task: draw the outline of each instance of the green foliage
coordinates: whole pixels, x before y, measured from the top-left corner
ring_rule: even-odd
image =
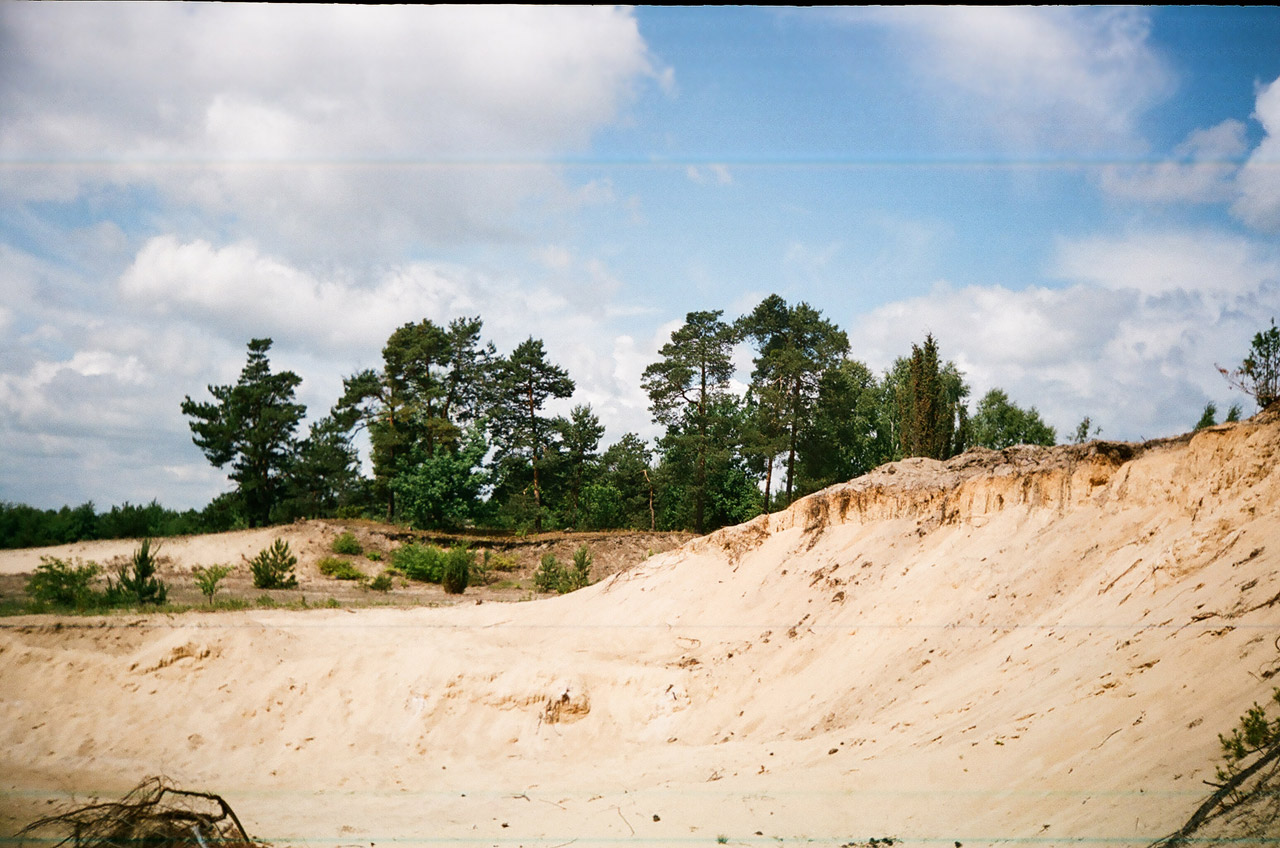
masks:
[[[937,459],[946,459],[963,451],[966,445],[967,413],[963,402],[969,391],[954,363],[941,364],[937,342],[929,333],[923,345],[913,345],[911,357],[902,364],[903,373],[895,383],[902,457],[922,456]]]
[[[737,336],[733,327],[721,320],[723,311],[688,312],[684,325],[672,333],[671,340],[660,349],[661,360],[648,366],[642,376],[642,384],[650,398],[653,420],[668,427],[663,440],[668,446],[668,453],[681,457],[681,475],[687,482],[684,488],[692,503],[692,525],[698,533],[708,527],[709,467],[714,461],[712,454],[722,447],[715,442],[712,432],[719,422],[717,412],[725,407],[717,402],[725,398],[729,380],[734,370],[730,355]]]
[[[742,447],[742,436],[749,413],[733,395],[724,395],[714,401],[708,414],[706,438],[686,438],[688,426],[696,426],[694,422],[672,425],[659,442],[663,457],[653,476],[656,490],[655,505],[658,527],[698,529],[699,508],[704,529],[740,523],[758,515],[762,508],[762,494],[756,484],[757,478],[748,470]],[[702,481],[698,480],[699,458],[695,452],[705,447]]]
[[[757,349],[751,387],[759,413],[756,418],[757,448],[764,459],[767,471],[771,470],[775,455],[786,454],[786,502],[791,503],[795,492],[796,470],[802,434],[812,424],[812,413],[820,392],[822,374],[839,364],[850,348],[846,334],[805,302],[790,307],[780,296],[773,294],[760,303],[753,312],[739,320],[736,327],[738,333],[754,342]],[[770,485],[771,475],[767,475],[766,488]]]
[[[1229,735],[1219,734],[1224,764],[1217,769],[1217,778],[1224,782],[1235,776],[1240,770],[1243,761],[1257,754],[1264,753],[1280,744],[1280,718],[1271,721],[1266,712],[1266,708],[1255,702],[1242,717],[1239,724]],[[1280,705],[1280,687],[1273,691],[1272,700]]]
[[[384,570],[368,583],[368,587],[373,590],[381,592],[389,592],[393,587],[393,576],[390,571]]]
[[[280,538],[276,538],[271,546],[261,551],[250,563],[255,588],[264,589],[296,588],[297,580],[294,568],[298,559],[290,550],[287,542]]]
[[[218,564],[205,567],[196,566],[192,571],[198,586],[210,605],[212,605],[214,596],[221,581],[232,572],[231,566]]]
[[[359,555],[363,553],[363,548],[352,532],[347,531],[336,537],[331,545],[331,549],[334,553],[344,555]]]
[[[276,524],[300,519],[332,516],[362,497],[362,487],[359,475],[359,457],[351,438],[351,427],[338,410],[310,425],[308,436],[296,443],[287,464],[285,481],[279,504],[272,508],[271,518]]]
[[[574,566],[571,575],[575,584],[574,588],[581,588],[590,585],[590,573],[593,559],[587,547],[583,545],[574,552]]]
[[[0,549],[48,546],[97,539],[160,537],[220,530],[208,508],[203,512],[189,510],[181,513],[161,506],[154,500],[146,506],[124,503],[98,515],[91,501],[76,507],[64,506],[56,510],[41,510],[26,505],[0,502]]]
[[[581,497],[583,489],[596,469],[597,451],[605,429],[589,405],[574,406],[569,419],[559,418],[554,422],[559,431],[564,454],[563,460],[568,492],[565,516],[567,526],[577,528],[582,524]]]
[[[1219,366],[1218,369],[1231,385],[1243,391],[1256,400],[1259,410],[1264,409],[1280,396],[1280,330],[1272,317],[1270,329],[1255,334],[1249,352],[1238,369],[1230,371]]]
[[[512,572],[520,570],[520,566],[515,557],[509,554],[496,552],[492,553],[486,551],[485,560],[490,570],[501,572]]]
[[[540,467],[557,434],[554,423],[541,414],[545,403],[552,398],[566,398],[573,394],[574,384],[565,370],[548,361],[542,341],[530,338],[515,348],[509,357],[499,360],[496,365],[491,410],[491,426],[498,465],[513,470],[503,470],[502,477],[510,476],[514,469],[528,467],[532,477],[529,489],[533,497],[533,531],[542,532],[545,513]]]
[[[467,429],[463,443],[454,449],[437,445],[429,456],[422,450],[411,451],[413,458],[404,470],[392,478],[390,485],[397,496],[400,514],[414,527],[436,529],[460,528],[474,524],[481,514],[481,494],[489,478],[482,465],[489,448],[482,431],[476,427]]]
[[[302,379],[292,372],[271,373],[267,354],[273,342],[269,339],[254,339],[249,342],[248,360],[236,385],[207,386],[215,402],[196,403],[188,395],[181,404],[182,413],[189,417],[194,442],[216,468],[232,465],[228,476],[235,482],[251,527],[269,523],[272,510],[284,493],[285,474],[295,449],[294,433],[305,412],[305,407],[294,402],[294,392]]]
[[[117,581],[108,580],[108,596],[114,603],[163,604],[167,597],[167,587],[156,575],[158,568],[158,561],[150,539],[143,539],[129,562],[121,565],[117,572]]]
[[[363,422],[368,428],[372,450],[375,495],[385,500],[388,520],[398,513],[398,493],[391,482],[403,469],[403,464],[416,448],[424,457],[434,457],[438,450],[455,451],[463,426],[480,418],[492,367],[493,346],[480,344],[481,318],[457,318],[445,329],[426,319],[416,323],[407,323],[392,333],[383,349],[383,370],[365,370],[344,381],[344,396],[337,407],[352,424]]]
[[[552,553],[544,554],[539,567],[534,575],[534,585],[538,592],[554,592],[563,594],[589,585],[592,558],[585,545],[575,551],[573,564],[570,568],[562,565]]]
[[[469,583],[471,572],[476,565],[474,552],[464,546],[454,546],[449,551],[445,559],[442,577],[442,586],[447,594],[463,594]]]
[[[633,529],[653,529],[654,521],[650,506],[654,490],[652,483],[652,452],[646,442],[634,433],[626,433],[600,456],[598,476],[583,487],[580,503],[581,526],[586,529],[628,528]]]
[[[104,605],[106,601],[105,595],[93,589],[93,582],[102,569],[97,563],[77,561],[73,564],[61,559],[45,556],[26,585],[26,591],[35,601],[49,604],[58,607],[82,610]]]
[[[564,568],[553,554],[549,552],[543,555],[539,568],[534,573],[534,584],[536,589],[541,592],[560,592],[564,581]]]
[[[1083,444],[1092,438],[1095,439],[1102,434],[1102,428],[1099,426],[1094,426],[1089,416],[1085,416],[1077,426],[1074,433],[1073,439],[1073,443],[1078,445]]]
[[[409,543],[397,548],[392,557],[393,566],[408,578],[422,582],[441,583],[443,579],[446,556],[442,550],[434,546]]]
[[[323,575],[340,580],[363,580],[368,576],[356,567],[348,560],[337,557],[323,557],[317,563],[317,568]]]
[[[1018,444],[1029,444],[1050,446],[1056,443],[1056,432],[1042,421],[1035,407],[1025,411],[1012,402],[1002,389],[992,389],[980,400],[976,410],[969,422],[971,444],[998,450]]]
[[[365,554],[366,558],[372,561],[376,562],[381,560],[383,556],[382,552],[377,550],[370,550]]]
[[[1216,419],[1217,411],[1216,405],[1212,401],[1208,401],[1199,419],[1192,430],[1195,432],[1213,426],[1217,423]]]
[[[1230,406],[1224,421],[1228,423],[1233,423],[1241,420],[1242,412],[1241,406],[1237,403],[1234,403]]]
[[[801,432],[798,448],[797,489],[802,494],[855,478],[895,458],[898,448],[895,435],[886,427],[885,392],[869,368],[861,362],[845,359],[822,373],[811,421]]]

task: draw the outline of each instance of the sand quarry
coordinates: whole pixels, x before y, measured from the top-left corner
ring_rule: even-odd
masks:
[[[31,617],[0,620],[0,825],[7,832],[68,800],[118,796],[150,774],[225,796],[253,835],[277,844],[542,846],[844,844],[891,836],[907,845],[1142,844],[1176,829],[1207,793],[1219,752],[1218,736],[1280,679],[1280,414],[1158,442],[970,452],[946,463],[910,459],[804,499],[788,510],[691,541],[570,595],[524,603],[467,603],[435,609],[281,610],[94,618]],[[27,568],[17,552],[2,567]]]

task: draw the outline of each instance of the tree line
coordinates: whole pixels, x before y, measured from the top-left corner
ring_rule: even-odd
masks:
[[[576,385],[567,371],[549,359],[542,341],[531,337],[504,355],[483,338],[481,317],[464,317],[439,326],[428,318],[396,328],[382,349],[381,366],[349,375],[332,409],[300,433],[306,410],[294,397],[302,378],[290,371],[273,372],[269,360],[271,339],[253,339],[237,383],[207,387],[211,400],[182,400],[195,443],[236,485],[200,511],[174,512],[157,505],[116,507],[99,515],[91,503],[54,511],[0,503],[0,547],[26,547],[98,538],[151,537],[281,523],[308,517],[372,517],[429,529],[688,529],[704,532],[786,506],[796,498],[907,456],[947,459],[973,446],[1001,449],[1018,443],[1052,445],[1057,436],[1033,407],[1021,408],[1002,389],[991,389],[971,407],[965,377],[930,334],[880,375],[851,356],[847,334],[810,305],[771,295],[746,315],[728,321],[722,311],[691,311],[641,376],[654,422],[664,431],[653,443],[631,431],[603,447],[604,427],[590,405],[575,405],[566,416],[547,414],[548,402],[572,397]],[[1273,325],[1256,336],[1242,367],[1223,375],[1263,405],[1275,398],[1280,366],[1280,333]],[[733,351],[741,344],[751,350],[752,368],[744,390],[734,383]],[[356,443],[358,433],[367,433],[373,474],[364,476]],[[1070,438],[1080,443],[1101,433],[1086,416]],[[1217,409],[1209,405],[1196,427],[1214,424]]]
[[[292,372],[270,370],[270,339],[251,340],[246,364],[236,385],[208,386],[212,401],[183,400],[196,445],[236,484],[232,505],[246,527],[324,515],[366,515],[436,530],[482,526],[534,532],[556,528],[715,529],[788,504],[795,498],[908,455],[946,459],[975,444],[998,448],[1022,442],[1052,445],[1056,436],[1034,409],[1021,409],[1001,390],[990,391],[969,414],[969,389],[955,363],[944,361],[931,335],[881,376],[851,357],[847,335],[812,306],[771,295],[748,314],[729,322],[721,311],[690,312],[641,377],[654,421],[665,430],[652,444],[631,431],[604,448],[604,427],[590,405],[575,405],[568,415],[549,415],[548,402],[572,397],[576,385],[566,370],[550,360],[542,341],[531,337],[504,355],[483,338],[481,317],[464,317],[440,326],[428,318],[396,328],[383,347],[381,366],[351,374],[332,409],[299,436],[305,410],[293,395],[302,379]],[[747,391],[733,391],[733,351],[743,343],[754,353]],[[372,475],[362,476],[354,436],[363,430],[369,438]]]

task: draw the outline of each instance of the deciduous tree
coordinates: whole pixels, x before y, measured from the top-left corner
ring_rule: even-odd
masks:
[[[1056,440],[1055,430],[1044,423],[1034,406],[1025,411],[1012,402],[1003,390],[997,388],[989,391],[980,401],[969,423],[970,440],[972,444],[997,450],[1019,444],[1053,445]]]
[[[1260,410],[1264,409],[1280,397],[1280,331],[1273,318],[1269,329],[1255,334],[1250,350],[1239,368],[1230,371],[1219,366],[1219,370],[1232,386],[1236,387],[1255,399]]]

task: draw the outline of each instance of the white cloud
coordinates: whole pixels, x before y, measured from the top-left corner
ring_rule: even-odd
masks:
[[[255,240],[336,251],[403,249],[405,241],[438,245],[452,240],[508,238],[522,204],[562,191],[553,164],[557,156],[584,148],[596,131],[619,117],[640,81],[664,77],[648,52],[631,10],[608,7],[293,6],[269,4],[45,5],[0,7],[5,35],[5,73],[0,76],[0,154],[33,165],[5,171],[2,184],[15,198],[70,200],[88,186],[146,186],[177,202],[198,204],[207,219],[220,219],[231,233],[254,234]]]
[[[1239,218],[1252,226],[1268,231],[1280,231],[1280,78],[1261,88],[1256,99],[1254,116],[1262,125],[1265,135],[1239,173],[1237,183],[1239,195],[1232,210]]]
[[[1087,282],[1115,290],[1134,290],[1149,298],[1179,293],[1199,295],[1229,296],[1255,289],[1260,282],[1280,280],[1280,264],[1275,251],[1245,237],[1213,231],[1185,232],[1144,232],[1125,236],[1101,236],[1068,241],[1061,244],[1055,274],[1060,278]]]
[[[1128,199],[1151,202],[1221,202],[1231,200],[1235,193],[1235,178],[1246,149],[1245,126],[1241,121],[1230,119],[1210,128],[1193,131],[1173,152],[1171,160],[1153,164],[1118,166],[1108,166],[1102,170],[1101,185],[1105,192]]]
[[[949,109],[953,130],[971,126],[975,117],[981,120],[989,137],[1016,149],[1047,150],[1133,148],[1138,136],[1137,121],[1145,109],[1169,93],[1172,83],[1170,71],[1149,44],[1150,12],[1135,8],[984,7],[883,8],[845,11],[844,16],[855,22],[871,21],[890,26],[925,87],[932,90]]]
[[[1067,283],[1061,288],[1032,286],[1017,292],[994,286],[936,287],[930,294],[885,305],[864,317],[849,333],[858,341],[855,354],[877,369],[886,368],[932,331],[945,355],[964,371],[976,398],[992,387],[1004,388],[1021,406],[1035,405],[1062,438],[1087,414],[1112,438],[1142,438],[1184,432],[1194,424],[1206,400],[1215,399],[1221,408],[1244,398],[1232,396],[1213,365],[1239,362],[1250,339],[1272,314],[1280,314],[1280,252],[1227,234],[1165,232],[1085,239],[1062,243],[1053,273]]]

